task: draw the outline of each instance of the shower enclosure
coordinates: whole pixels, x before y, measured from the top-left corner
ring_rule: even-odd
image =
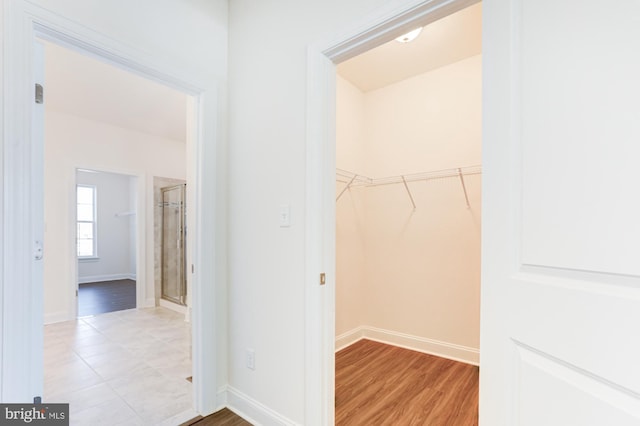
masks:
[[[175,185],[161,189],[162,197],[161,205],[162,211],[161,289],[161,298],[182,305],[186,305],[187,288],[186,281],[186,210],[185,206],[186,194],[186,184]]]

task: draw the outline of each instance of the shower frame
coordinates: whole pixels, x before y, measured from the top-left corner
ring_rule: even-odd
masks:
[[[160,282],[161,294],[161,298],[170,302],[186,306],[187,294],[186,245],[186,184],[179,184],[161,188],[161,200],[160,202],[162,210],[161,229],[161,253],[160,260],[161,264],[160,271],[161,277]],[[179,228],[178,232],[172,236],[178,234],[178,238],[169,238],[165,229],[165,218],[167,203],[164,196],[168,193],[176,190],[180,190],[180,212],[178,216]],[[168,244],[176,245],[179,253],[179,264],[177,268],[179,275],[178,293],[176,296],[169,294],[165,285],[168,278],[166,275],[166,261],[165,257],[168,249]]]

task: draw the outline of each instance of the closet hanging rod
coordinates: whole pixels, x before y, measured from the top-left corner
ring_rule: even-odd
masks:
[[[459,178],[462,176],[475,175],[483,173],[480,165],[471,166],[409,174],[378,178],[372,178],[358,174],[342,169],[336,169],[336,180],[346,183],[355,177],[348,187],[363,186],[375,186],[397,184],[403,184],[407,182],[425,181],[444,178]]]

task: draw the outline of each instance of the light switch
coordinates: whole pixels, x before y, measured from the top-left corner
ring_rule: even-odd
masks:
[[[289,204],[285,204],[280,206],[280,214],[279,223],[280,227],[289,227],[290,225],[290,206]]]

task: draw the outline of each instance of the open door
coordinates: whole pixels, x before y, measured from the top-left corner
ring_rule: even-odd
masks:
[[[611,2],[567,0],[487,0],[483,7],[484,114],[483,139],[483,272],[482,287],[480,424],[485,426],[512,425],[639,425],[640,421],[640,201],[640,2],[632,0]]]

